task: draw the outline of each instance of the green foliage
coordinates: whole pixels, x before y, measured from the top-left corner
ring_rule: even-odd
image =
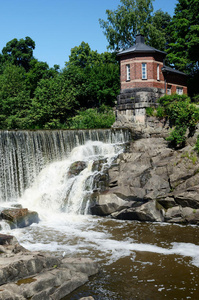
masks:
[[[25,75],[25,70],[21,67],[13,65],[6,64],[2,75],[0,75],[0,109],[1,113],[0,124],[0,128],[7,129],[18,128],[18,124],[20,124],[25,115],[26,115],[31,103],[30,99],[29,92],[26,88],[24,77]]]
[[[197,157],[194,153],[194,152],[189,153],[188,151],[187,151],[180,156],[183,158],[187,158],[192,161],[193,164],[195,165],[198,159]]]
[[[85,123],[85,128],[98,126],[103,127],[110,127],[110,123],[114,116],[108,111],[103,113],[99,111],[103,105],[113,106],[119,91],[119,65],[115,57],[115,54],[106,52],[98,55],[97,51],[92,51],[87,43],[82,42],[81,45],[72,49],[69,61],[64,70],[60,71],[58,64],[50,69],[47,63],[39,61],[33,57],[33,50],[36,44],[29,37],[19,40],[15,39],[7,43],[0,55],[0,129],[46,129],[69,128],[69,120],[76,115],[77,111],[81,109],[83,112],[87,108],[98,107],[98,114],[88,111],[89,126]],[[91,125],[92,121],[92,116],[97,119],[94,125]]]
[[[176,127],[172,131],[168,139],[172,144],[175,147],[183,146],[185,142],[186,138],[186,133],[189,129],[189,135],[192,135],[199,120],[199,108],[195,105],[190,102],[190,98],[186,95],[179,95],[175,94],[170,96],[165,96],[159,99],[160,106],[162,110],[162,115],[169,119],[171,125]]]
[[[24,41],[24,39],[17,40],[16,38],[8,42],[4,48],[2,50],[2,61],[5,62],[9,62],[14,65],[21,66],[27,71],[30,69],[30,62],[33,58],[33,51],[35,48],[35,43],[30,37],[26,37]]]
[[[79,47],[74,47],[71,51],[70,60],[66,63],[66,67],[63,72],[65,77],[70,83],[71,88],[75,94],[74,95],[78,102],[80,107],[84,107],[88,108],[98,106],[102,104],[113,106],[117,96],[119,92],[120,85],[119,78],[119,65],[117,61],[114,53],[108,53],[106,52],[98,55],[97,51],[92,51],[87,43],[84,42],[83,41]]]
[[[169,40],[167,52],[167,61],[173,66],[181,71],[185,72],[190,75],[190,79],[188,81],[188,89],[190,96],[195,96],[193,95],[199,94],[199,86],[198,84],[199,74],[198,66],[199,58],[199,1],[198,0],[178,0],[175,10],[175,13],[167,29],[167,32],[169,36]]]
[[[197,140],[195,145],[195,149],[198,155],[199,155],[199,136],[197,136]]]
[[[70,119],[69,128],[74,129],[84,129],[105,128],[110,128],[114,122],[115,121],[115,117],[114,113],[112,109],[103,105],[100,109],[95,108],[91,108],[86,110],[80,110],[78,114],[74,117]]]
[[[163,107],[162,106],[158,106],[156,110],[156,115],[157,117],[162,119],[163,118],[166,116],[165,113],[165,111]]]
[[[49,129],[52,128],[59,128],[61,124],[65,123],[67,118],[71,116],[75,113],[76,103],[76,99],[70,94],[69,87],[67,83],[62,76],[58,76],[50,79],[41,79],[35,91],[35,96],[32,102],[32,106],[30,110],[29,116],[27,118],[28,127],[34,128],[36,127]]]
[[[146,107],[146,115],[149,116],[153,116],[154,114],[154,108],[152,107]]]
[[[108,41],[109,45],[108,47],[112,50],[117,50],[126,48],[131,46],[135,41],[135,35],[139,32],[145,36],[149,44],[154,47],[158,46],[157,49],[163,50],[165,46],[166,42],[166,32],[165,28],[169,23],[171,18],[168,14],[161,11],[157,11],[153,16],[153,9],[152,0],[120,0],[121,3],[116,10],[106,10],[107,17],[107,21],[100,19],[99,21],[101,26]]]

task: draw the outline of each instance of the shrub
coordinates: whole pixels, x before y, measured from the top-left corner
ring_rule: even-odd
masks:
[[[197,137],[196,145],[195,143],[195,148],[194,148],[196,151],[198,155],[199,153],[199,134]]]
[[[193,102],[198,104],[199,102],[199,94],[198,94],[196,95],[192,98],[192,100]]]
[[[146,115],[149,116],[153,116],[154,114],[154,108],[152,107],[146,107]]]
[[[80,110],[77,115],[70,119],[69,124],[69,128],[72,129],[85,129],[106,128],[110,128],[114,122],[115,120],[115,116],[113,111],[112,108],[107,107],[103,105],[99,109],[97,108],[92,108],[85,110]]]
[[[168,117],[171,125],[175,126],[167,140],[171,141],[172,145],[175,147],[182,147],[185,143],[187,130],[189,130],[189,136],[193,135],[196,126],[199,120],[199,108],[195,105],[190,103],[190,98],[186,95],[179,95],[175,94],[170,96],[167,95],[159,99],[160,106],[159,110],[162,116]]]

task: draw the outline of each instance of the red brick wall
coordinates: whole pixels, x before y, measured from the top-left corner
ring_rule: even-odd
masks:
[[[141,54],[135,57],[135,55],[129,56],[130,55],[125,56],[120,59],[120,75],[121,89],[135,88],[146,87],[154,87],[163,89],[164,87],[164,78],[161,69],[163,66],[163,59],[149,55],[143,56]],[[142,78],[142,63],[146,63],[147,65],[147,80],[143,79]],[[130,67],[130,81],[127,81],[126,67],[129,63]],[[159,64],[159,80],[157,80],[157,64]],[[159,59],[158,61],[155,59]]]
[[[187,94],[187,77],[184,75],[179,74],[175,73],[170,73],[166,75],[165,76],[167,84],[167,88],[170,84],[171,86],[171,92],[172,94],[176,93],[177,86],[178,87],[182,87],[183,89],[183,94]]]

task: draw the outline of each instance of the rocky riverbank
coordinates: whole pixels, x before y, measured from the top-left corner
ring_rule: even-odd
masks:
[[[97,264],[86,258],[81,259],[57,257],[39,252],[31,252],[19,245],[16,239],[12,236],[0,234],[0,300],[23,300],[27,299],[38,300],[61,299],[80,286],[84,284],[88,281],[88,277],[97,273],[98,269]]]
[[[113,165],[107,172],[107,180],[104,184],[105,188],[97,192],[93,196],[93,201],[91,211],[94,214],[104,216],[109,215],[115,218],[128,220],[151,221],[188,224],[199,224],[199,159],[194,147],[199,130],[197,130],[194,136],[188,139],[185,147],[181,149],[177,150],[170,148],[168,143],[164,138],[168,136],[170,128],[167,123],[153,118],[148,118],[145,125],[131,124],[124,123],[120,120],[114,127],[122,125],[129,128],[132,132],[133,139],[130,144],[127,151],[119,156]]]

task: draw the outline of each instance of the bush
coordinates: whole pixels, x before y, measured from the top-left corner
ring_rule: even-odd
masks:
[[[92,108],[85,110],[80,110],[77,115],[70,119],[69,124],[69,128],[72,129],[85,129],[106,128],[110,128],[114,122],[115,120],[115,116],[113,111],[112,108],[107,107],[103,105],[99,109],[97,108]]]
[[[171,133],[167,140],[171,141],[171,142],[174,147],[182,147],[185,143],[187,130],[189,130],[189,136],[193,135],[196,126],[199,120],[199,108],[196,107],[196,105],[190,103],[190,98],[186,95],[179,95],[175,94],[170,96],[165,96],[159,99],[160,106],[159,110],[160,110],[162,116],[168,117],[171,125],[175,127]]]
[[[199,102],[199,94],[198,94],[196,95],[192,98],[192,100],[193,102],[198,104]]]
[[[154,114],[154,108],[152,107],[146,107],[146,115],[149,116],[153,116]]]
[[[197,140],[195,146],[194,150],[195,149],[197,153],[198,155],[199,153],[199,136],[197,136]]]
[[[159,106],[158,106],[156,110],[156,116],[159,118],[164,118],[165,116],[165,111],[163,107]]]

